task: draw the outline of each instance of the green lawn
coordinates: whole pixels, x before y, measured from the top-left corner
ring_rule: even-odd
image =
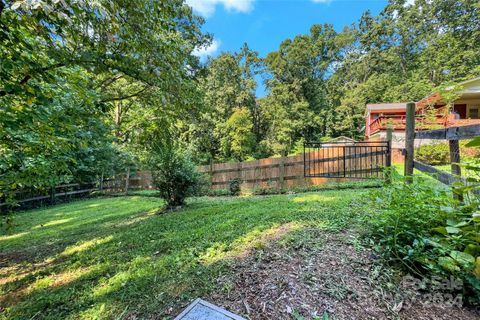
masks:
[[[306,230],[314,228],[327,232],[336,231],[352,224],[356,215],[364,213],[368,206],[361,203],[369,191],[360,189],[261,197],[224,198],[199,198],[190,200],[187,208],[161,215],[155,214],[162,208],[163,202],[155,197],[137,196],[93,199],[15,214],[14,225],[7,234],[0,235],[0,319],[121,319],[127,316],[142,318],[163,318],[176,313],[188,300],[226,288],[217,287],[216,278],[229,274],[232,259],[238,259],[263,246],[265,242],[287,237],[292,242],[304,241]]]

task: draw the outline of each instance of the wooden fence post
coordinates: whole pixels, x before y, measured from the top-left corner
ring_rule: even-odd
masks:
[[[100,178],[99,189],[100,193],[104,192],[103,191],[103,185],[104,175],[103,170]]]
[[[449,140],[449,150],[450,154],[451,170],[452,174],[455,176],[461,177],[461,169],[459,165],[461,159],[460,158],[460,152],[459,141],[457,140]],[[460,201],[463,201],[463,196],[460,194],[456,194],[454,191],[454,198]],[[453,192],[455,188],[456,187],[453,187]]]
[[[406,108],[406,129],[405,152],[405,167],[404,174],[406,178],[406,183],[411,183],[412,181],[413,170],[414,150],[415,126],[415,102],[408,102]]]
[[[54,204],[55,203],[56,193],[56,188],[57,187],[53,186],[51,188],[50,194],[50,198],[51,204]]]
[[[213,188],[213,181],[214,169],[213,171],[214,166],[214,162],[213,157],[211,157],[209,166],[209,170],[210,188]]]
[[[242,188],[241,185],[242,186],[244,181],[243,179],[242,162],[238,162],[237,167],[238,171],[238,175],[237,175],[240,182],[240,189]]]
[[[460,176],[461,174],[461,169],[459,165],[460,161],[460,151],[459,144],[458,140],[449,140],[450,162],[451,160],[451,170],[452,174]]]
[[[389,185],[392,181],[391,169],[392,155],[392,150],[393,130],[393,126],[389,125],[387,129],[386,138],[388,146],[388,151],[386,159],[386,169],[385,182]]]
[[[125,185],[125,195],[128,195],[129,184],[130,172],[130,168],[128,167],[126,172]]]
[[[279,189],[282,190],[283,190],[284,184],[284,162],[285,158],[283,157],[280,158],[279,167]]]

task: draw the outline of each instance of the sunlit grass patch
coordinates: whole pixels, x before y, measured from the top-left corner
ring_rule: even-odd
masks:
[[[257,250],[261,250],[271,242],[280,241],[287,247],[322,245],[314,234],[340,229],[350,225],[354,216],[365,210],[360,201],[366,193],[363,189],[289,195],[210,198],[206,197],[189,199],[187,208],[166,214],[157,214],[163,206],[163,201],[150,195],[92,199],[21,213],[14,216],[14,226],[9,235],[0,238],[0,258],[8,257],[0,267],[0,293],[7,298],[0,300],[4,311],[0,319],[27,319],[31,318],[64,319],[108,319],[123,318],[131,313],[141,318],[155,317],[160,318],[171,317],[189,300],[218,290],[216,278],[230,274],[230,263],[236,259],[243,259]]]
[[[2,241],[14,239],[19,238],[29,233],[30,232],[19,232],[19,233],[8,235],[0,236],[0,241]]]
[[[254,229],[243,236],[235,240],[231,244],[221,243],[217,243],[210,247],[200,256],[200,260],[207,265],[226,259],[235,258],[240,258],[248,254],[250,250],[257,248],[262,248],[265,242],[279,239],[288,233],[299,229],[303,226],[297,222],[293,222],[282,225],[275,225],[270,228],[262,230],[259,228]]]
[[[44,224],[37,225],[33,227],[32,228],[32,229],[36,229],[46,227],[53,226],[57,225],[64,224],[72,220],[72,218],[68,218],[66,219],[62,219],[50,221]]]
[[[320,193],[318,194],[311,194],[299,196],[294,198],[293,201],[299,203],[304,203],[314,201],[326,202],[339,201],[337,200],[339,199],[334,196],[326,196]]]
[[[97,238],[86,241],[84,241],[68,247],[60,254],[62,255],[69,255],[83,251],[91,248],[105,243],[112,240],[113,236],[110,236],[112,235],[102,238]]]

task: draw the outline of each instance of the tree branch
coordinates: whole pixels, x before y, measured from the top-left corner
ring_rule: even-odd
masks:
[[[1,17],[1,16],[5,7],[5,5],[3,1],[4,0],[0,0],[0,19]]]
[[[123,73],[110,78],[108,78],[100,82],[96,89],[100,88],[104,88],[112,84],[118,80],[124,77]]]
[[[149,87],[147,86],[142,89],[138,91],[137,92],[130,95],[117,97],[110,98],[101,100],[101,102],[106,102],[117,101],[129,99],[137,96],[143,92]]]
[[[19,85],[24,85],[32,78],[32,74],[41,73],[45,72],[49,70],[65,66],[67,64],[63,63],[57,63],[46,67],[32,70],[30,73],[24,75],[24,77],[19,81]],[[13,93],[13,89],[9,91],[4,90],[0,90],[0,97],[2,96],[6,96],[7,94],[11,94]],[[0,0],[0,4],[1,2],[1,0]]]

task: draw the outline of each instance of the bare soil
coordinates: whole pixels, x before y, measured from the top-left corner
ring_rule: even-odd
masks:
[[[356,234],[351,232],[337,233],[322,233],[318,230],[310,230],[310,240],[293,246],[281,241],[274,241],[259,249],[254,250],[248,255],[234,261],[232,275],[219,279],[219,286],[225,288],[222,292],[215,293],[206,298],[212,302],[241,315],[248,319],[450,319],[480,319],[480,312],[471,308],[451,306],[443,302],[431,303],[430,292],[413,291],[401,285],[402,275],[399,271],[383,267],[374,254],[355,245]]]

